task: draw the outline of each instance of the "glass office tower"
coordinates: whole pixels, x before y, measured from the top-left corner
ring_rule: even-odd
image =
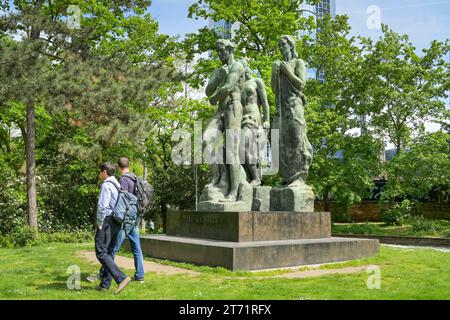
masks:
[[[306,18],[311,16],[317,19],[322,19],[326,14],[330,14],[333,19],[336,15],[336,0],[322,0],[321,2],[315,5],[307,4],[302,4],[300,8],[302,10],[306,10],[302,13]],[[321,71],[318,75],[314,69],[307,68],[307,75],[309,79],[317,79],[321,82],[325,81],[325,74]],[[301,31],[300,35],[304,35],[305,33]],[[315,34],[310,34],[310,36],[315,37]]]
[[[215,31],[215,32],[220,38],[227,39],[231,39],[232,37],[233,25],[231,22],[227,22],[223,20],[217,21],[215,21],[210,18],[209,21],[209,28]]]

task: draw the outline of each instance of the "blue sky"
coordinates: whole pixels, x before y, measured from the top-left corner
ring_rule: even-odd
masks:
[[[369,5],[377,5],[381,10],[381,22],[387,24],[397,32],[408,34],[414,45],[419,49],[428,46],[429,42],[434,39],[443,40],[450,38],[450,0],[398,0],[394,1],[384,0],[337,0],[337,14],[347,14],[350,18],[350,23],[353,30],[353,34],[373,37],[376,38],[381,34],[379,30],[368,29],[366,23],[370,15],[366,12]],[[189,32],[194,32],[201,27],[207,25],[206,21],[190,19],[187,16],[188,12],[188,8],[195,0],[153,0],[153,4],[149,10],[155,19],[159,22],[161,32],[171,35],[183,35]]]
[[[337,0],[337,14],[347,14],[350,18],[349,22],[355,34],[377,38],[382,33],[378,30],[370,30],[367,26],[367,20],[369,16],[366,9],[371,5],[377,5],[381,10],[381,22],[388,25],[395,31],[402,34],[408,34],[412,43],[419,49],[427,47],[432,40],[444,40],[450,38],[450,0],[397,0],[393,1],[383,0]]]

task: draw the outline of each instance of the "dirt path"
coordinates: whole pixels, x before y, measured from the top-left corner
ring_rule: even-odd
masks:
[[[254,279],[261,280],[259,279],[279,278],[292,279],[316,277],[333,274],[349,274],[367,271],[368,266],[361,266],[359,267],[350,267],[338,269],[316,269],[304,271],[294,271],[280,275],[268,276],[242,277],[224,277],[231,279]],[[190,270],[161,264],[149,261],[144,261],[144,272],[154,272],[159,275],[169,275],[186,274],[192,276],[197,276],[201,273]],[[119,267],[128,270],[134,270],[134,261],[132,258],[117,256],[115,260]],[[99,264],[98,260],[96,259],[95,252],[91,251],[81,251],[77,253],[77,255],[84,258],[90,262],[90,263]]]
[[[154,272],[160,275],[167,275],[186,274],[196,276],[200,273],[193,271],[189,270],[171,266],[164,265],[157,263],[149,261],[144,261],[144,272]],[[132,258],[117,256],[115,260],[119,267],[128,270],[134,270],[134,261]],[[94,263],[100,265],[96,257],[95,252],[91,251],[82,251],[78,252],[78,256],[82,257],[89,261],[90,263]]]

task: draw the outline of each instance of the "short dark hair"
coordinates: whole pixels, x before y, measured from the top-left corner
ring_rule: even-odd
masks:
[[[120,157],[122,158],[119,158],[118,162],[118,166],[122,169],[128,168],[130,167],[130,163],[129,159],[125,157]]]
[[[114,165],[113,164],[109,162],[104,162],[106,163],[102,163],[99,167],[100,171],[102,172],[106,170],[106,171],[109,177],[114,176],[116,170]]]

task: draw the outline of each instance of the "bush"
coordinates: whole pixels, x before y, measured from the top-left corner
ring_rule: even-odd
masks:
[[[332,227],[332,232],[334,233],[355,234],[367,234],[371,235],[379,233],[380,230],[378,226],[372,224],[366,223],[361,224],[359,223],[351,223],[347,225],[343,226],[337,226],[333,224]]]
[[[450,238],[450,230],[449,230],[445,232],[444,237],[446,238]]]
[[[26,207],[26,194],[24,178],[14,178],[10,176],[1,176],[2,184],[0,187],[0,234],[8,234],[12,232],[12,230],[20,226],[24,226],[27,224]]]
[[[86,242],[93,241],[93,233],[88,231],[80,230],[72,232],[64,231],[49,233],[44,233],[40,236],[39,241],[41,243],[62,242],[65,243],[82,243]]]
[[[32,245],[36,244],[36,242],[37,238],[35,233],[32,229],[27,226],[22,226],[14,229],[8,236],[9,240],[13,245],[15,247],[20,247]]]
[[[33,246],[46,244],[55,242],[70,243],[81,243],[93,241],[94,236],[92,232],[87,231],[83,230],[67,231],[63,231],[48,233],[41,233],[37,238],[33,231],[28,227],[20,227],[15,229],[8,235],[0,235],[0,247],[9,248],[16,247]]]
[[[352,218],[348,212],[342,210],[338,210],[338,211],[332,214],[332,222],[341,223],[348,223],[352,222]]]
[[[6,248],[10,248],[14,247],[14,244],[10,241],[9,237],[5,236],[4,236],[0,234],[0,247]]]
[[[410,224],[411,223],[413,233],[414,232],[433,232],[437,231],[436,228],[435,222],[431,220],[426,219],[422,216],[414,216],[409,219]]]
[[[400,204],[396,204],[391,208],[385,211],[383,215],[383,220],[386,225],[391,225],[400,226],[404,224],[407,219],[411,217],[412,212],[414,208],[413,204],[408,200],[403,200]]]

